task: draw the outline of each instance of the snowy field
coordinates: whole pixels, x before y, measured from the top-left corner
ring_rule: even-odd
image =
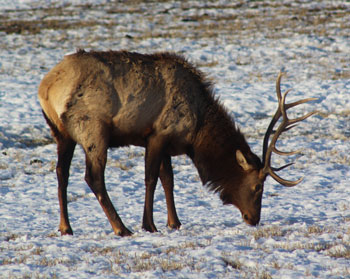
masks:
[[[0,278],[260,278],[350,278],[350,5],[348,1],[226,1],[165,1],[146,3],[139,1],[77,0],[71,1],[36,1],[4,0],[0,2]],[[106,172],[107,188],[113,202],[124,222],[135,234],[131,237],[122,238],[115,236],[100,206],[84,181],[85,162],[82,149],[77,147],[73,161],[68,191],[70,219],[75,235],[61,237],[58,232],[59,214],[55,168],[56,148],[42,114],[37,98],[37,88],[42,77],[67,53],[73,52],[78,48],[99,50],[124,49],[146,53],[158,51],[173,51],[183,55],[205,73],[215,84],[215,91],[241,128],[254,152],[261,156],[263,134],[276,108],[275,80],[281,68],[288,73],[282,80],[282,89],[294,88],[288,101],[309,97],[320,98],[291,112],[292,117],[317,109],[319,113],[284,135],[279,142],[280,149],[289,150],[303,148],[302,156],[291,158],[274,157],[274,165],[278,166],[295,159],[295,165],[284,171],[283,176],[292,180],[304,175],[304,182],[293,188],[285,188],[269,177],[265,184],[261,224],[251,228],[242,221],[239,211],[231,206],[223,206],[218,197],[201,185],[196,170],[188,158],[181,156],[173,159],[175,178],[175,199],[182,226],[177,232],[166,228],[166,209],[163,189],[159,184],[155,195],[154,218],[160,232],[151,234],[141,230],[144,198],[144,183],[143,149],[134,147],[110,150]]]

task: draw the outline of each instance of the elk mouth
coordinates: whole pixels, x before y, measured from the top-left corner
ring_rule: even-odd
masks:
[[[257,226],[259,223],[260,219],[259,215],[258,217],[253,217],[246,213],[242,213],[242,217],[245,223],[247,223],[249,225],[253,226]]]

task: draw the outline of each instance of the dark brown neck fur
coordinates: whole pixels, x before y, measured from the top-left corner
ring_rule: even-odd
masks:
[[[212,103],[208,105],[202,125],[198,133],[194,146],[193,162],[198,170],[202,183],[207,185],[210,189],[216,192],[220,192],[221,199],[226,203],[225,198],[225,192],[230,192],[234,191],[236,184],[238,187],[240,179],[243,175],[243,171],[236,161],[236,150],[241,150],[249,162],[259,168],[261,163],[259,158],[251,152],[250,148],[243,135],[236,126],[234,120],[230,117],[225,109],[214,98]]]
[[[235,126],[233,119],[229,116],[223,107],[214,99],[212,104],[207,106],[201,127],[197,135],[194,147],[194,162],[199,171],[203,184],[214,182],[221,179],[221,173],[224,172],[228,165],[236,167],[234,163],[235,161],[235,153],[238,148],[242,149],[242,152],[249,151],[250,149],[243,136]],[[230,172],[236,172],[232,168]]]

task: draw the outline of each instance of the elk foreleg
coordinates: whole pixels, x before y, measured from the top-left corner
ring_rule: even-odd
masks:
[[[142,228],[147,231],[152,232],[156,232],[157,230],[153,220],[153,212],[154,194],[159,174],[162,157],[162,152],[163,146],[162,141],[153,136],[149,138],[146,148],[145,163],[145,183],[146,189],[144,209],[143,222]]]
[[[114,207],[110,199],[105,186],[104,176],[104,172],[107,158],[107,146],[97,140],[94,144],[90,135],[89,145],[83,146],[86,154],[86,172],[85,179],[91,189],[95,195],[104,211],[113,229],[115,234],[121,236],[128,236],[132,234],[132,232],[126,228]],[[100,138],[104,133],[100,134]]]
[[[177,215],[175,206],[173,190],[174,186],[173,172],[171,164],[171,157],[168,155],[164,155],[163,158],[160,168],[160,172],[159,175],[165,194],[167,207],[168,217],[167,224],[169,228],[174,229],[179,229],[181,225]]]
[[[59,230],[62,236],[68,234],[72,236],[73,232],[69,222],[67,203],[67,190],[69,175],[69,170],[75,147],[76,143],[72,140],[56,134],[57,147],[58,159],[56,168],[56,172],[58,181],[58,195],[60,210],[60,221]]]

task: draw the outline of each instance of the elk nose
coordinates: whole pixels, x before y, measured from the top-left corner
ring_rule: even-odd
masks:
[[[258,225],[258,224],[260,220],[260,218],[259,217],[255,218],[251,217],[247,214],[245,214],[247,213],[243,214],[243,216],[242,216],[245,222],[250,225],[254,226]]]

